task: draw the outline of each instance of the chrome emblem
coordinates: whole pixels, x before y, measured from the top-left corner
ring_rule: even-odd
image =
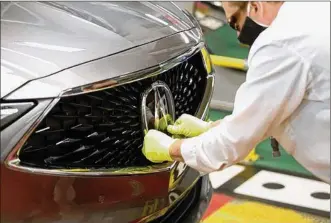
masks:
[[[153,83],[151,87],[144,91],[142,95],[142,104],[141,108],[142,124],[143,130],[146,134],[146,132],[151,129],[155,129],[160,131],[164,131],[164,129],[161,129],[160,120],[163,120],[163,126],[167,126],[173,122],[175,118],[175,109],[174,100],[170,89],[167,84],[161,81],[156,81],[158,82]]]

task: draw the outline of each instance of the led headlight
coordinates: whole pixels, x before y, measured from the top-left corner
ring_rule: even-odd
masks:
[[[31,109],[33,108],[35,104],[32,102],[24,102],[20,103],[1,103],[1,108],[0,119],[1,117],[0,127],[1,131],[3,129],[22,116],[26,113]]]

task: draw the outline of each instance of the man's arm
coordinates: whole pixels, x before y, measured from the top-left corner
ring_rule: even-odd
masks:
[[[304,97],[308,80],[308,76],[310,67],[300,56],[286,48],[276,45],[269,45],[260,48],[254,54],[247,76],[247,81],[238,89],[235,99],[234,110],[232,114],[224,118],[220,124],[201,135],[193,138],[182,140],[178,140],[170,147],[170,156],[176,160],[183,161],[192,167],[201,171],[206,172],[214,171],[242,160],[250,151],[254,146],[267,137],[273,127],[278,125],[283,121],[290,116],[293,111],[298,107]]]
[[[169,150],[170,157],[174,160],[182,162],[184,162],[184,160],[181,153],[181,146],[184,140],[176,140],[171,146]]]

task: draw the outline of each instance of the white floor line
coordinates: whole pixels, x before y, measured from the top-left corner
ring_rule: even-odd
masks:
[[[245,167],[243,166],[238,165],[234,165],[221,171],[214,172],[209,174],[209,177],[213,188],[216,189],[234,177],[245,170]]]
[[[262,170],[249,179],[234,190],[234,192],[240,194],[259,198],[273,201],[280,202],[303,207],[330,212],[330,199],[323,200],[312,197],[311,194],[316,192],[325,193],[330,193],[330,186],[327,184],[322,182],[298,177]],[[268,189],[262,185],[267,183],[275,183],[280,184],[285,187],[281,189]]]

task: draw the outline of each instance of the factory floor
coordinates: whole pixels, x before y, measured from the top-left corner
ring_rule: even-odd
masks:
[[[244,162],[221,171],[212,173],[209,175],[214,191],[213,197],[209,207],[203,218],[203,223],[319,223],[330,222],[330,186],[314,177],[281,148],[282,157],[278,158],[273,158],[271,154],[269,141],[267,140],[258,145],[255,149],[254,158],[248,162]],[[215,120],[221,118],[231,113],[217,110],[211,110],[210,115],[210,119]]]
[[[203,219],[202,223],[315,223],[330,222],[330,202],[329,185],[314,179],[288,173],[280,172],[264,168],[258,168],[254,166],[240,165],[235,165],[223,171],[210,174],[212,185],[215,191],[212,198],[210,205]]]

